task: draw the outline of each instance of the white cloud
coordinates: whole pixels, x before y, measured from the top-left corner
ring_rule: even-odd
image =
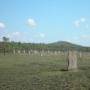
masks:
[[[86,18],[85,17],[81,17],[81,18],[75,21],[74,20],[74,25],[76,28],[83,27],[83,26],[87,28],[86,24],[87,26]]]
[[[40,33],[40,37],[43,38],[45,37],[45,34],[44,33]]]
[[[79,37],[72,37],[72,38],[65,40],[72,43],[79,43],[80,41]]]
[[[2,41],[2,37],[0,37],[0,41]]]
[[[87,23],[86,25],[86,29],[89,29],[89,25]]]
[[[74,23],[75,27],[77,27],[77,29],[80,25],[80,21],[78,20],[77,19]]]
[[[5,28],[5,24],[2,22],[0,22],[0,29],[4,29]]]
[[[10,38],[11,41],[24,41],[26,33],[24,32],[16,31],[14,32],[10,32],[6,34],[6,37]]]
[[[85,17],[81,17],[80,21],[83,23],[86,22],[86,18]]]
[[[82,35],[80,38],[83,40],[89,41],[88,40],[90,41],[90,36],[88,35]]]
[[[31,27],[36,27],[37,25],[36,21],[34,19],[30,18],[27,20],[27,24]]]
[[[45,38],[45,34],[43,33],[37,33],[36,35],[35,33],[35,38],[39,38],[40,39]]]
[[[81,41],[85,42],[90,41],[90,36],[85,34],[82,35],[75,38],[74,37],[72,41],[79,42],[83,42]]]
[[[17,31],[18,32],[7,33],[9,34],[5,35],[11,39],[12,39],[15,38],[13,39],[20,37],[21,37],[22,33]]]
[[[20,32],[16,31],[18,32],[13,32],[12,35],[16,36],[20,36],[21,34],[21,32]]]
[[[73,42],[69,39],[64,40],[66,41],[69,42]]]

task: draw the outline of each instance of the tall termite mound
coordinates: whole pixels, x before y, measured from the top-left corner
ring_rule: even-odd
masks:
[[[77,65],[77,51],[73,50],[69,50],[68,53],[68,65],[67,69],[70,70],[77,70],[78,66]]]

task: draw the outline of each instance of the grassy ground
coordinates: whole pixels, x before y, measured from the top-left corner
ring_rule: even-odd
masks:
[[[85,57],[85,56],[78,60],[78,62],[79,70],[76,72],[69,71],[65,71],[66,67],[67,69],[67,64],[66,57],[62,55],[47,55],[43,56],[37,55],[5,55],[7,56],[0,55],[0,90],[90,90],[90,57]]]

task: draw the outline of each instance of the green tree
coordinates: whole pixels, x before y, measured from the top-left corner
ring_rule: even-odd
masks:
[[[4,36],[3,38],[2,36],[3,44],[3,51],[5,57],[6,50],[7,52],[8,46],[9,38],[8,38]]]
[[[9,42],[9,38],[8,38],[4,36],[2,39],[4,40],[2,41],[6,43],[7,42]]]

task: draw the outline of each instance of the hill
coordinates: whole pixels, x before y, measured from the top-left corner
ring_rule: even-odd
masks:
[[[64,41],[58,41],[53,43],[47,44],[50,46],[54,48],[55,47],[56,47],[61,50],[74,49],[80,50],[80,49],[85,47],[80,45],[79,45],[68,42]]]

